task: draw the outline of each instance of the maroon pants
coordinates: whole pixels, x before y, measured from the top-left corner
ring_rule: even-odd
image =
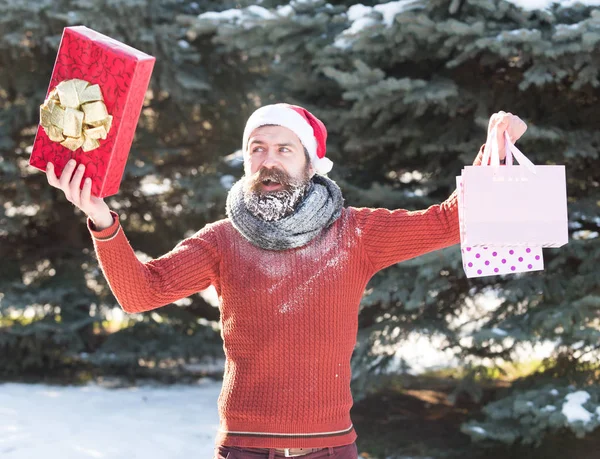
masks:
[[[239,447],[227,446],[220,446],[215,449],[215,454],[214,459],[277,459],[285,457],[283,454],[275,453],[275,449],[270,449],[269,452],[259,452]],[[358,459],[358,450],[355,442],[348,445],[326,448],[322,450],[301,456],[297,456],[296,459]]]

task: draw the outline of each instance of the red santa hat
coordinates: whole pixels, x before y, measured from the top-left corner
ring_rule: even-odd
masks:
[[[282,103],[263,106],[256,110],[249,118],[246,124],[243,136],[243,151],[246,151],[248,144],[248,140],[252,132],[259,127],[266,125],[277,125],[285,127],[294,132],[300,140],[303,146],[307,149],[311,163],[316,172],[320,174],[327,174],[332,168],[333,162],[325,157],[327,132],[325,125],[317,118],[304,108],[294,105]]]

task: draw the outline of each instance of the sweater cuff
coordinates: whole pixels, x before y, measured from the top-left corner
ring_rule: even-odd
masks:
[[[87,217],[87,226],[90,233],[95,240],[100,241],[107,241],[113,239],[118,233],[120,229],[120,224],[118,215],[113,211],[111,209],[110,213],[113,218],[113,222],[111,226],[102,230],[97,230],[91,218]]]

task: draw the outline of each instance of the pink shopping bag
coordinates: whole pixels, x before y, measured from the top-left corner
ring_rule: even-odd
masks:
[[[462,176],[464,188],[463,204],[465,232],[465,244],[469,246],[523,246],[560,247],[568,242],[566,179],[564,166],[535,166],[513,145],[505,133],[507,165],[500,168],[497,149],[496,133],[492,132],[486,146],[482,166],[468,166],[463,169]],[[513,154],[520,164],[516,166],[511,163]],[[491,154],[491,167],[487,165]]]
[[[535,271],[544,270],[542,247],[536,246],[497,246],[493,245],[480,247],[472,247],[464,244],[465,237],[464,212],[463,204],[464,192],[462,181],[462,177],[457,177],[458,200],[462,263],[467,278]]]

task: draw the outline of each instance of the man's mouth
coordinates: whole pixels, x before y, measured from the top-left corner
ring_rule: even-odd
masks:
[[[281,184],[275,180],[270,179],[266,179],[261,181],[262,186],[263,190],[270,191],[279,190],[277,189],[283,188]]]

